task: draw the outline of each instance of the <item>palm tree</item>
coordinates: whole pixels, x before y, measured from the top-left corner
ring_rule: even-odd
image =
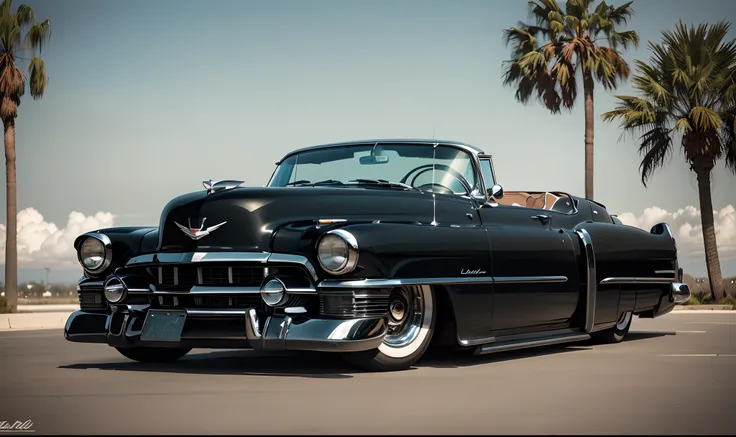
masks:
[[[663,31],[663,43],[650,43],[649,48],[652,53],[649,63],[636,60],[640,72],[634,76],[633,85],[640,96],[617,96],[618,104],[614,110],[603,114],[603,119],[609,121],[620,119],[621,126],[626,132],[641,134],[639,149],[642,159],[640,169],[643,186],[656,170],[664,166],[673,151],[675,141],[679,140],[686,160],[697,177],[706,262],[713,299],[717,301],[725,296],[717,249],[710,187],[712,170],[719,159],[724,159],[726,167],[736,174],[736,138],[734,134],[736,127],[736,41],[724,42],[730,25],[724,21],[711,25],[687,26],[680,22],[674,31]]]
[[[615,89],[620,81],[629,78],[630,69],[617,48],[626,48],[631,44],[638,47],[639,37],[635,31],[618,31],[618,27],[625,24],[633,12],[630,1],[618,7],[610,6],[604,1],[592,8],[594,0],[567,0],[564,11],[555,0],[529,1],[529,16],[535,20],[536,25],[522,24],[504,31],[505,44],[513,46],[512,59],[505,62],[504,84],[516,87],[515,99],[526,104],[535,92],[540,101],[554,114],[560,112],[561,106],[571,110],[577,98],[577,74],[581,75],[583,85],[585,117],[585,198],[594,199],[593,173],[594,161],[594,87],[596,79],[606,89]],[[542,37],[548,41],[542,44],[537,40]]]
[[[7,217],[5,267],[5,289],[7,304],[11,312],[17,311],[17,213],[16,180],[15,123],[21,99],[25,92],[26,78],[18,64],[19,60],[28,61],[29,80],[31,96],[35,99],[42,98],[47,82],[45,65],[40,56],[41,51],[50,34],[50,21],[46,19],[38,23],[35,22],[33,10],[29,6],[20,5],[14,13],[11,8],[12,0],[4,0],[0,5],[0,88],[0,118],[3,122],[6,163]],[[32,58],[25,58],[19,55],[26,51],[31,51]]]

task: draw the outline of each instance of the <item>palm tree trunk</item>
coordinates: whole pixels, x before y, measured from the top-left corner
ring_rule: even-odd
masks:
[[[716,302],[725,296],[717,248],[711,192],[710,180],[712,165],[710,168],[706,167],[695,168],[698,184],[699,197],[706,264],[712,297]]]
[[[17,260],[17,210],[16,187],[16,160],[15,137],[15,124],[13,118],[4,119],[4,139],[6,162],[6,200],[7,204],[6,209],[7,217],[6,234],[5,257],[5,295],[8,307],[10,312],[16,312],[18,303],[18,283]]]
[[[583,79],[585,118],[585,199],[594,200],[594,83],[592,73],[587,69],[583,69]]]

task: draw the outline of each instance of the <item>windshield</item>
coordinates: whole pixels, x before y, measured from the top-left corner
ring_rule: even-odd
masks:
[[[270,187],[318,185],[373,184],[402,184],[425,191],[446,194],[466,194],[476,188],[476,180],[471,157],[468,153],[455,147],[443,146],[434,147],[430,144],[380,144],[376,145],[358,145],[331,147],[307,151],[291,155],[278,166],[269,184]]]

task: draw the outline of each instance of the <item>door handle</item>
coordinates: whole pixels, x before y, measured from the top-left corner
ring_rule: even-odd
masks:
[[[533,219],[540,220],[543,224],[546,223],[550,220],[550,216],[548,215],[535,215],[530,217]]]

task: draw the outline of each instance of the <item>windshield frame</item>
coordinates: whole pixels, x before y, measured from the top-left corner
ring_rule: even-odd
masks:
[[[307,152],[332,148],[364,146],[389,145],[399,145],[414,146],[423,145],[433,147],[439,146],[453,148],[460,150],[468,154],[475,181],[475,186],[471,187],[471,193],[459,194],[454,194],[454,196],[467,197],[469,196],[479,201],[488,201],[489,196],[485,188],[485,183],[480,165],[479,155],[490,157],[481,150],[473,146],[462,143],[431,140],[368,140],[364,141],[359,141],[327,144],[307,147],[291,151],[275,162],[276,165],[265,187],[278,188],[271,185],[278,170],[280,165],[292,156]],[[491,165],[494,164],[491,157]]]

